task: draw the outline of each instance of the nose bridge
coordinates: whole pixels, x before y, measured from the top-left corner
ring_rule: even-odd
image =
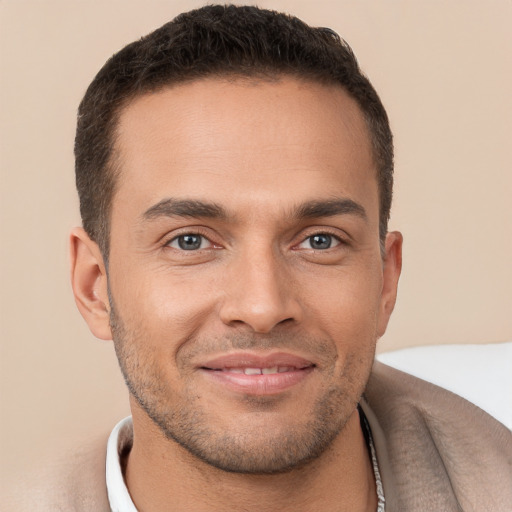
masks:
[[[221,317],[224,323],[231,325],[241,323],[248,325],[256,332],[263,333],[268,332],[281,322],[299,320],[300,309],[293,293],[288,270],[284,258],[270,245],[262,245],[258,247],[246,248],[239,252],[231,263],[230,268],[226,275],[227,280],[225,300],[221,312]]]

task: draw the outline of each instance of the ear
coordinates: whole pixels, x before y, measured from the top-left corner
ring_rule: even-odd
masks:
[[[74,228],[70,235],[71,278],[71,282],[76,304],[81,314],[87,323],[92,333],[97,337],[104,340],[112,339],[110,327],[110,309],[108,297],[107,275],[103,257],[97,243],[91,240],[83,228]]]
[[[385,254],[383,264],[383,286],[382,290],[378,323],[378,337],[380,337],[385,333],[390,317],[395,305],[396,300],[398,283],[401,272],[402,264],[402,250],[403,238],[401,232],[390,232],[386,235],[385,246]]]

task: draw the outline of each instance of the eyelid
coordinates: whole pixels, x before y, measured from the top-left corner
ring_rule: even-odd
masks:
[[[171,243],[179,238],[179,237],[188,235],[199,236],[206,240],[209,244],[209,247],[203,248],[197,250],[201,250],[213,248],[220,248],[220,244],[214,242],[210,233],[207,233],[207,230],[200,227],[185,227],[174,231],[162,237],[161,242],[162,247],[167,248],[171,248],[179,251],[186,252],[181,249],[175,248],[170,246]]]
[[[329,233],[318,233],[316,234],[307,236],[304,240],[297,245],[298,248],[301,248],[302,244],[306,243],[315,236],[320,235],[324,235],[329,236],[332,240],[330,247],[323,249],[316,249],[313,247],[304,247],[305,250],[319,251],[323,252],[328,250],[333,249],[343,244],[342,240],[341,240],[337,237],[336,236]]]
[[[181,251],[192,252],[205,249],[207,248],[202,246],[206,243],[211,245],[211,241],[202,235],[190,233],[185,234],[176,236],[167,242],[166,246]],[[187,236],[192,236],[197,237],[201,239],[200,246],[196,249],[190,249],[189,251],[179,246],[179,238]],[[177,246],[173,245],[176,243]]]
[[[349,245],[350,241],[350,236],[340,230],[326,227],[314,227],[306,230],[306,233],[302,232],[300,241],[291,248],[295,249],[312,237],[319,235],[327,235],[333,238],[338,243],[328,249],[321,250],[323,252],[335,248],[341,245]],[[310,248],[310,250],[315,250],[317,249]]]

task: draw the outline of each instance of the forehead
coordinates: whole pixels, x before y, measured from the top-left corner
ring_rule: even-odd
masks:
[[[209,200],[213,194],[216,201],[255,200],[258,194],[270,202],[292,200],[298,202],[312,195],[362,195],[371,181],[371,187],[376,189],[376,173],[367,128],[358,105],[342,88],[287,78],[276,81],[262,81],[210,79],[174,86],[137,98],[121,112],[115,146],[119,157],[120,176],[113,206],[131,196],[142,201],[140,208],[146,208],[167,196],[184,196]]]

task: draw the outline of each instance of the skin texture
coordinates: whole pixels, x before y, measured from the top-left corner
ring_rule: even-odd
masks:
[[[375,510],[375,487],[356,407],[366,384],[373,360],[376,341],[384,332],[395,301],[401,262],[401,235],[388,233],[383,259],[379,241],[377,180],[366,127],[356,103],[341,89],[285,78],[273,83],[211,79],[175,87],[135,99],[121,114],[117,145],[121,175],[113,203],[108,277],[99,249],[80,228],[72,232],[72,280],[78,306],[96,337],[114,340],[120,365],[130,390],[135,439],[127,465],[126,483],[139,510],[237,510],[272,510]],[[309,368],[291,385],[265,393],[261,389],[240,390],[205,368],[213,358],[278,357],[282,354],[307,361]],[[195,249],[183,250],[186,240]]]

